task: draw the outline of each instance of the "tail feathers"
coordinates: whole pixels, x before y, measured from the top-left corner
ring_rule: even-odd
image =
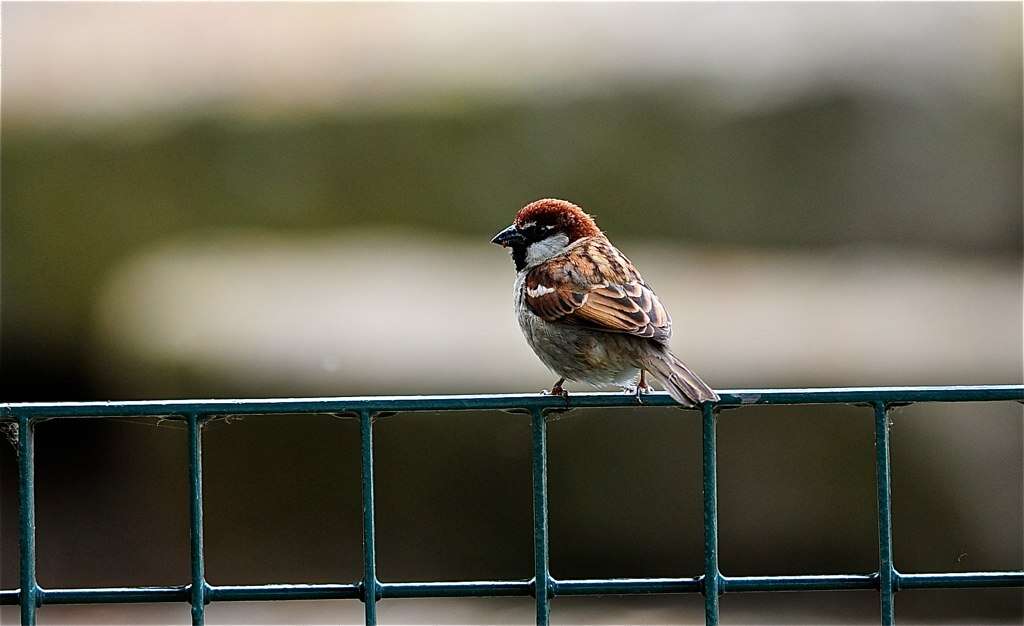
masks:
[[[652,375],[679,404],[686,407],[693,407],[708,401],[718,401],[720,398],[716,392],[707,385],[704,381],[673,354],[666,349],[660,353],[654,355],[645,362],[645,367]]]

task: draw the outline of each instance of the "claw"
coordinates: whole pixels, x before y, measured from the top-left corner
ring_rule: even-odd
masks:
[[[645,371],[641,370],[636,386],[626,386],[622,388],[625,394],[634,396],[639,404],[642,404],[642,395],[649,393],[653,391],[653,387],[645,381]]]
[[[650,385],[639,386],[641,385],[637,385],[635,386],[627,386],[623,388],[623,393],[626,395],[633,396],[636,400],[638,404],[643,404],[642,396],[654,390]]]

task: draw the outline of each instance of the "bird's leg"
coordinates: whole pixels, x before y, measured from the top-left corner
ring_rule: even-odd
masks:
[[[559,395],[563,397],[568,397],[568,390],[563,389],[562,384],[565,380],[564,378],[560,378],[554,385],[551,390],[551,395]]]
[[[566,378],[562,377],[553,386],[550,391],[548,390],[542,390],[542,395],[558,395],[564,397],[568,397],[568,392],[561,387]]]
[[[639,380],[636,391],[637,395],[649,393],[653,390],[652,386],[647,383],[645,379],[645,375],[646,373],[644,369],[641,369],[640,372]]]
[[[624,391],[626,394],[635,396],[637,402],[642,404],[641,396],[652,391],[654,389],[645,381],[645,370],[641,369],[637,383],[635,386],[628,386],[624,387]]]

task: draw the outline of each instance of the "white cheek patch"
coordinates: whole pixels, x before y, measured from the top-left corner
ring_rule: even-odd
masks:
[[[530,244],[527,250],[526,259],[527,265],[535,265],[553,257],[563,252],[568,245],[568,238],[563,234],[558,234]]]
[[[547,287],[543,285],[538,285],[535,289],[527,288],[527,296],[534,298],[539,297],[550,293],[554,293],[555,289]]]

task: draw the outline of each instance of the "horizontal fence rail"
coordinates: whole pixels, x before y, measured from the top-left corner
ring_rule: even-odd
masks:
[[[566,398],[531,394],[314,398],[299,399],[203,400],[0,404],[0,420],[18,424],[20,588],[0,591],[0,605],[20,605],[22,625],[33,625],[40,605],[157,602],[189,602],[194,625],[204,624],[206,605],[211,602],[353,599],[364,603],[366,625],[376,624],[376,602],[383,598],[427,598],[525,596],[535,597],[537,625],[549,624],[552,597],[556,596],[701,593],[705,598],[706,624],[719,624],[719,595],[730,592],[878,590],[880,598],[880,623],[894,624],[894,595],[898,590],[994,587],[1024,587],[1024,571],[948,573],[902,573],[896,570],[892,548],[891,479],[888,422],[890,408],[921,402],[1024,402],[1024,385],[978,386],[723,390],[720,402],[703,404],[698,410],[702,424],[704,571],[689,577],[557,580],[548,571],[547,414],[575,408],[662,407],[677,405],[665,392],[636,397],[617,393],[579,393]],[[502,410],[530,415],[532,439],[534,575],[529,581],[380,582],[376,570],[373,461],[373,419],[400,411]],[[867,573],[832,575],[727,576],[720,573],[718,557],[717,463],[716,426],[719,410],[755,405],[804,405],[808,404],[854,404],[870,408],[874,424],[878,535],[878,571]],[[363,576],[359,582],[321,584],[210,585],[206,580],[203,539],[202,428],[208,419],[230,415],[345,414],[359,418],[361,452]],[[34,472],[34,424],[43,418],[164,417],[183,420],[188,430],[191,574],[189,583],[180,586],[44,589],[37,583]]]

